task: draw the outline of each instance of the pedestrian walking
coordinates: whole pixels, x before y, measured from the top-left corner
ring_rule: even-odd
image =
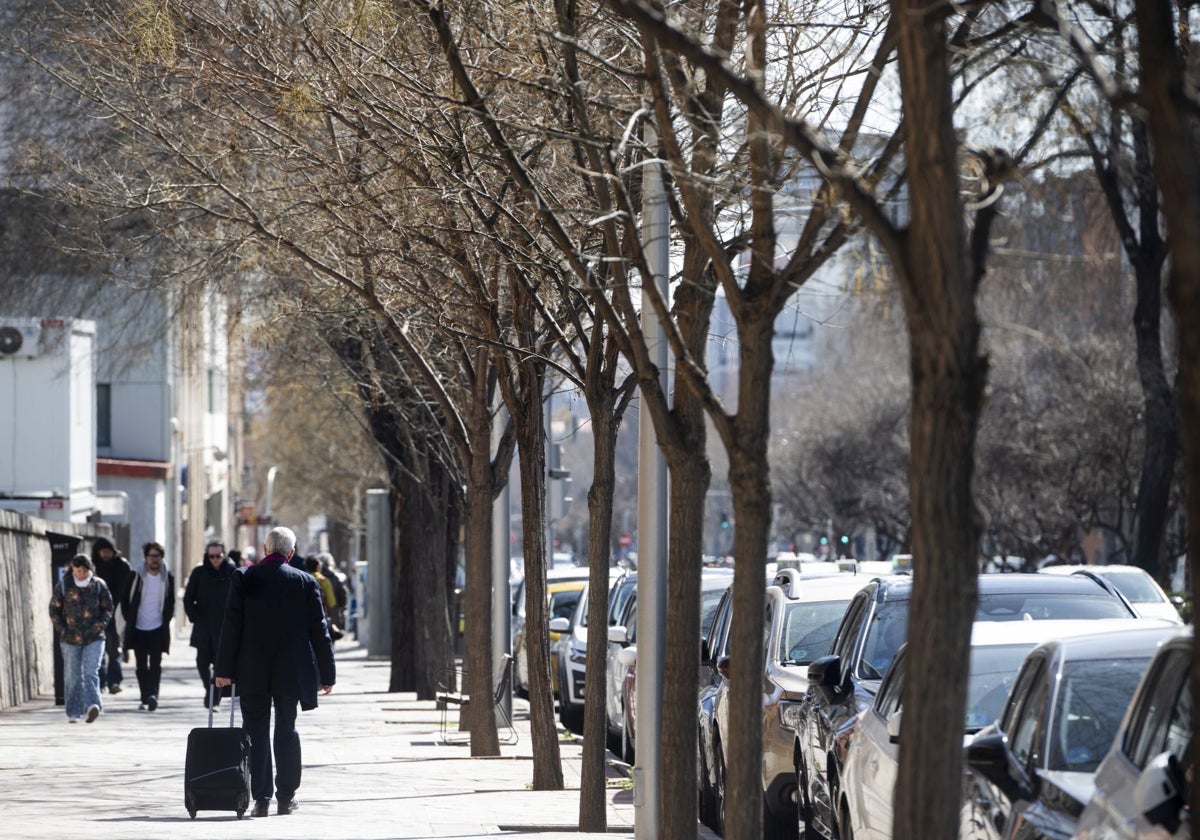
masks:
[[[175,584],[173,576],[164,566],[165,550],[161,544],[152,541],[144,544],[143,551],[145,561],[143,569],[133,577],[121,607],[126,621],[125,645],[127,650],[133,650],[141,700],[139,710],[156,711],[158,703],[162,656],[170,651],[170,625],[175,609]]]
[[[183,598],[185,612],[192,625],[190,645],[196,649],[196,664],[204,689],[204,706],[209,707],[211,672],[215,662],[223,617],[233,573],[237,567],[231,556],[226,556],[223,543],[213,541],[208,544],[205,551],[205,562],[195,567],[189,575]],[[214,704],[218,703],[223,692],[217,692],[213,699]]]
[[[88,723],[94,722],[103,710],[99,679],[99,665],[105,644],[105,634],[115,610],[110,590],[103,580],[95,575],[95,564],[88,555],[78,554],[71,560],[68,572],[54,587],[49,609],[51,620],[60,645],[62,655],[66,715],[70,723],[76,723],[85,716]]]
[[[255,565],[238,570],[233,577],[222,627],[214,681],[219,689],[237,682],[244,727],[251,739],[251,794],[255,801],[253,817],[267,817],[273,793],[277,799],[277,814],[290,814],[298,808],[296,794],[301,782],[301,740],[295,728],[298,704],[305,711],[316,708],[318,693],[329,694],[335,682],[335,667],[332,645],[324,615],[320,589],[314,577],[288,564],[295,552],[296,534],[284,526],[270,530],[263,546],[264,557]],[[269,736],[272,706],[274,710],[274,781],[272,777],[272,751]]]
[[[133,574],[129,561],[118,553],[112,541],[102,535],[94,540],[92,548],[92,558],[95,574],[106,583],[114,604],[120,605]],[[106,689],[112,694],[121,693],[123,680],[122,657],[122,635],[118,623],[118,612],[115,608],[109,624],[105,631],[105,646],[99,668],[99,685],[102,692]]]

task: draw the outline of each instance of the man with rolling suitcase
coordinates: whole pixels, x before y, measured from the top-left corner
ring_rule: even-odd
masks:
[[[233,576],[223,621],[213,683],[219,689],[237,682],[244,727],[251,740],[250,771],[255,817],[267,817],[273,792],[277,798],[277,814],[290,814],[298,808],[295,796],[301,780],[300,738],[295,729],[297,706],[306,711],[316,707],[318,693],[329,694],[335,682],[335,664],[319,588],[315,578],[289,565],[297,539],[289,528],[277,527],[268,533],[263,548],[265,557],[257,564],[237,570]],[[270,724],[272,706],[275,712],[273,781]]]

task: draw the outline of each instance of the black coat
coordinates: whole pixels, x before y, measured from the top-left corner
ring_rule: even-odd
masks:
[[[269,555],[256,565],[239,569],[234,573],[224,617],[214,676],[235,680],[239,695],[269,695],[296,698],[304,710],[316,708],[318,686],[335,684],[335,669],[332,645],[322,607],[320,590],[315,577],[291,567],[281,555]]]
[[[126,650],[133,650],[133,641],[143,590],[142,574],[132,573],[122,604],[122,611],[125,621],[124,646]],[[165,653],[170,650],[171,630],[170,623],[174,615],[176,595],[174,576],[164,567],[161,574],[165,575],[164,584],[166,588],[163,601],[162,620],[159,630],[163,636],[162,649]]]
[[[192,570],[188,578],[183,598],[184,609],[188,619],[192,624],[190,643],[191,647],[199,647],[206,640],[212,651],[217,650],[225,608],[232,579],[236,566],[227,556],[216,569],[206,560]]]

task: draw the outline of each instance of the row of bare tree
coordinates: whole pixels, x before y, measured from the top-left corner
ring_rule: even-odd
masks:
[[[761,826],[759,686],[763,577],[773,503],[768,448],[774,323],[789,299],[861,231],[880,249],[905,314],[910,389],[907,433],[909,540],[915,559],[911,666],[929,678],[907,684],[895,837],[950,837],[956,832],[967,653],[982,525],[974,483],[977,435],[988,379],[978,307],[995,222],[1012,179],[1039,166],[1068,167],[1082,148],[1104,190],[1137,282],[1137,363],[1146,415],[1137,556],[1159,557],[1174,460],[1182,447],[1189,522],[1200,522],[1200,332],[1200,190],[1195,141],[1195,52],[1169,0],[1139,0],[1118,7],[928,3],[911,0],[830,7],[753,0],[695,0],[666,7],[650,1],[237,0],[193,6],[155,0],[61,1],[9,6],[14,66],[26,76],[8,95],[37,105],[23,141],[6,147],[14,184],[93,213],[96,247],[139,255],[108,264],[172,289],[196,282],[231,287],[266,321],[295,316],[352,374],[364,424],[381,449],[397,500],[398,585],[392,686],[427,695],[450,655],[449,586],[460,533],[466,562],[467,691],[484,697],[491,684],[491,505],[518,447],[528,608],[534,788],[562,787],[548,666],[544,586],[545,478],[542,399],[550,380],[567,379],[585,395],[595,442],[589,503],[590,627],[603,628],[616,432],[635,387],[647,405],[670,475],[668,572],[673,594],[667,628],[658,837],[696,836],[695,726],[701,533],[712,466],[703,455],[710,425],[727,455],[736,529],[730,726],[746,735],[727,746],[727,837],[757,837]],[[670,297],[656,291],[641,237],[643,173],[661,166],[673,225]],[[735,404],[727,406],[709,385],[703,360],[716,296],[725,297],[736,326],[740,358]],[[604,827],[602,680],[588,684],[580,829]],[[675,387],[665,390],[639,322],[643,308],[656,313],[671,346]],[[1176,388],[1167,376],[1160,322],[1163,272],[1179,331]],[[473,756],[497,752],[496,725],[486,704],[469,705]],[[604,636],[595,632],[587,666],[598,671]],[[783,215],[799,219],[795,237],[780,235]],[[509,420],[500,432],[493,419],[501,404]],[[1200,557],[1194,528],[1188,556]]]

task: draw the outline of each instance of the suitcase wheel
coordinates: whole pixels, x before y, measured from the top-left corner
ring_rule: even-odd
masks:
[[[197,812],[197,811],[189,809],[188,811],[190,818],[194,820],[196,818]]]
[[[245,809],[239,809],[236,813],[239,820],[243,819],[245,813]]]

